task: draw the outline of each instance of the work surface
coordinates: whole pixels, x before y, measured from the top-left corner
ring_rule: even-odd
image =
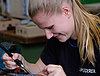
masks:
[[[46,39],[45,35],[41,36],[31,37],[25,37],[17,35],[16,34],[14,31],[0,31],[0,39],[9,40],[9,41],[13,41],[23,44],[32,44],[39,43],[43,43],[47,40]]]
[[[1,76],[46,76],[48,75],[44,75],[38,74],[39,75],[35,74],[3,74],[5,75],[0,75]]]

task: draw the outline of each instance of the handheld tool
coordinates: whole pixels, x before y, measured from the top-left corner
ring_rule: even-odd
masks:
[[[19,66],[25,70],[25,72],[31,74],[31,73],[23,64],[19,59],[14,60],[14,62]],[[0,44],[0,48],[2,48],[10,57],[14,56],[10,53],[10,51],[5,48],[2,44]]]

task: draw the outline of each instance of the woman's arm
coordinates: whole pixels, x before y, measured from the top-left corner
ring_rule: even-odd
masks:
[[[42,71],[45,66],[45,65],[41,60],[41,59],[38,60],[36,64],[30,63],[26,61],[22,55],[15,53],[14,53],[12,58],[10,57],[5,53],[3,56],[3,61],[5,62],[3,62],[6,68],[10,70],[14,69],[20,66],[17,66],[15,62],[13,61],[17,59],[18,59],[22,61],[23,65],[33,74],[37,73],[41,71]]]
[[[42,61],[40,58],[39,59],[36,63],[37,64],[29,63],[26,61],[24,61],[24,64],[27,69],[30,70],[30,71],[32,74],[36,74],[42,71],[43,71],[44,67],[46,66]]]

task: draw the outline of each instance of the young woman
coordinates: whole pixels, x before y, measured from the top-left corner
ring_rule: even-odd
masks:
[[[32,64],[27,62],[22,56],[18,54],[14,54],[13,59],[20,59],[23,63],[32,73],[36,73],[40,71],[45,71],[42,73],[47,74],[49,75],[47,76],[99,76],[100,68],[100,29],[98,25],[99,23],[100,25],[100,18],[95,15],[90,14],[88,11],[86,11],[78,0],[29,0],[29,14],[33,21],[35,23],[42,29],[45,31],[46,36],[48,40],[46,45],[39,59],[36,64]],[[13,69],[17,67],[15,63],[16,62],[13,62],[12,58],[8,57],[5,53],[3,57],[4,63],[7,69]]]

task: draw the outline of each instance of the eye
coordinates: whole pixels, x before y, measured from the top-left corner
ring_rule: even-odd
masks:
[[[54,25],[51,26],[46,29],[52,29]]]

